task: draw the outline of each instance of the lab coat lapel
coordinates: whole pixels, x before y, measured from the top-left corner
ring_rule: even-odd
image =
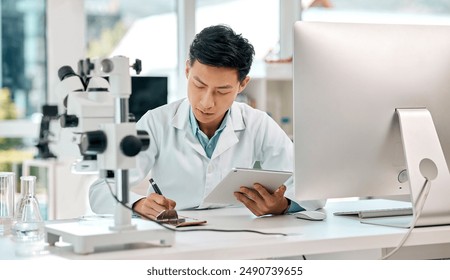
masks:
[[[184,133],[187,144],[193,148],[197,152],[204,157],[207,158],[206,153],[201,145],[193,133],[191,127],[189,123],[189,109],[190,105],[187,98],[180,105],[172,120],[172,124],[175,128],[179,129]]]
[[[219,156],[234,145],[238,143],[239,140],[236,134],[238,130],[239,131],[245,129],[245,125],[242,114],[237,105],[234,102],[231,108],[231,113],[228,118],[226,126],[221,134],[216,147],[211,158],[211,160]]]
[[[197,152],[204,157],[207,158],[206,152],[190,129],[190,127],[189,127],[185,130],[185,134],[188,145],[190,146]]]

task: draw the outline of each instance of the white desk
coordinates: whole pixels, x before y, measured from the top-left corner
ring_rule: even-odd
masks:
[[[51,247],[51,253],[46,258],[81,259],[236,259],[299,258],[304,254],[307,259],[322,258],[334,259],[341,258],[339,254],[354,252],[371,252],[367,254],[351,254],[346,257],[352,259],[361,258],[376,259],[386,252],[384,248],[395,248],[407,230],[398,228],[361,224],[357,218],[333,216],[334,211],[353,210],[359,208],[371,208],[381,206],[388,207],[392,206],[392,201],[366,201],[329,202],[326,207],[328,218],[320,222],[301,220],[289,215],[257,218],[244,208],[231,208],[211,210],[181,212],[182,215],[208,220],[208,225],[196,228],[233,229],[248,229],[266,232],[277,232],[289,234],[289,236],[270,236],[251,233],[230,233],[201,231],[197,232],[182,232],[176,233],[176,241],[172,247],[156,247],[100,252],[87,255],[76,255],[66,248]],[[401,259],[414,258],[422,259],[427,258],[442,258],[450,256],[450,226],[440,226],[414,229],[403,249],[392,257]],[[0,254],[0,259],[14,258],[12,242],[7,238],[0,238],[0,246],[3,250]]]

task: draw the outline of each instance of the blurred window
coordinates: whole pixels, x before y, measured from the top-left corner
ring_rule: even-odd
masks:
[[[32,139],[15,138],[10,135],[18,135],[28,128],[26,121],[20,121],[24,126],[14,124],[10,122],[29,118],[34,114],[40,112],[42,105],[46,103],[47,84],[46,29],[46,0],[2,0],[0,3],[1,7],[0,16],[1,22],[0,37],[1,53],[0,60],[1,64],[0,73],[0,171],[9,171],[14,170],[14,164],[18,163],[25,159],[32,158],[33,152],[30,148],[32,144]]]
[[[448,23],[450,19],[450,1],[446,0],[413,0],[403,1],[381,0],[374,1],[372,0],[303,0],[304,9],[303,16],[303,20],[336,21],[376,22],[396,22],[419,23],[423,22]]]
[[[132,63],[136,58],[142,60],[142,72],[138,75],[145,76],[169,76],[169,94],[175,90],[177,62],[177,31],[176,0],[128,0],[124,1],[112,0],[85,0],[87,47],[87,58],[99,58],[120,55],[129,57]]]
[[[200,32],[205,27],[218,24],[225,24],[233,28],[235,32],[240,33],[255,47],[255,61],[263,60],[269,51],[278,46],[280,23],[280,7],[279,0],[218,0],[214,1],[210,0],[196,1],[196,33]]]
[[[25,118],[40,110],[46,99],[47,82],[46,69],[46,45],[45,34],[46,30],[45,9],[46,0],[1,0],[1,38],[0,43],[2,52],[1,57],[0,84],[4,101],[5,94],[9,94],[10,100],[15,104],[16,114],[10,118]]]

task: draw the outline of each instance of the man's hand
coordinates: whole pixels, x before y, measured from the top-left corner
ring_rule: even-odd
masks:
[[[261,185],[256,183],[253,185],[253,189],[245,187],[241,187],[239,191],[234,193],[235,197],[247,207],[251,212],[257,216],[272,214],[276,215],[283,214],[287,209],[289,205],[287,198],[283,197],[286,190],[286,186],[282,185],[273,193],[271,193],[265,188]]]
[[[148,196],[134,203],[133,208],[139,214],[143,215],[147,218],[155,220],[160,213],[165,210],[171,210],[175,208],[176,202],[161,195],[155,194],[157,193],[153,193]]]

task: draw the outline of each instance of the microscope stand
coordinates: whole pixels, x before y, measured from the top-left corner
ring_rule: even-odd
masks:
[[[61,236],[63,242],[72,244],[74,253],[81,254],[86,254],[93,253],[96,247],[100,247],[131,244],[143,242],[157,241],[160,245],[169,246],[173,245],[175,238],[175,232],[168,230],[153,222],[136,218],[131,220],[135,228],[122,230],[118,231],[109,229],[115,224],[113,218],[99,218],[87,219],[81,218],[77,220],[65,221],[46,224],[45,228],[46,234],[46,240],[50,246],[54,246]]]

